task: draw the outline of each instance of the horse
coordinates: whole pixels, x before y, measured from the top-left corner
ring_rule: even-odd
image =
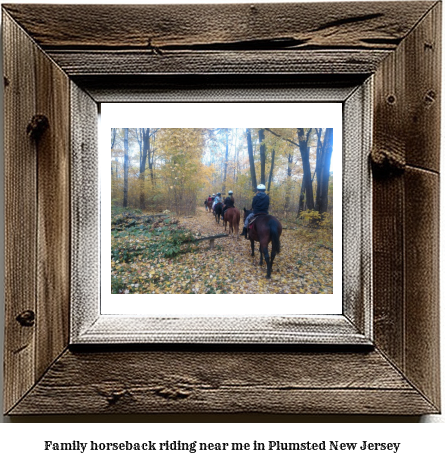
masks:
[[[212,208],[213,200],[209,200],[207,199],[204,203],[206,207],[206,209],[208,212],[212,212]]]
[[[240,215],[240,211],[235,207],[229,207],[224,213],[223,220],[224,226],[226,231],[227,221],[229,224],[229,235],[231,231],[231,233],[236,235],[237,240],[239,240],[239,231]]]
[[[249,227],[249,237],[251,242],[252,258],[254,255],[254,243],[255,241],[260,243],[259,252],[260,250],[260,260],[259,265],[261,266],[263,262],[263,253],[265,258],[267,266],[267,273],[266,278],[270,279],[272,270],[273,262],[276,255],[280,253],[280,238],[282,231],[282,226],[278,219],[271,215],[267,214],[268,215],[261,215],[257,216],[252,228]],[[268,248],[269,242],[272,242],[272,247],[271,256],[269,259]],[[244,221],[252,211],[244,209]]]
[[[219,225],[220,222],[220,217],[222,212],[223,206],[223,204],[221,203],[217,203],[215,206],[214,210],[215,220]]]

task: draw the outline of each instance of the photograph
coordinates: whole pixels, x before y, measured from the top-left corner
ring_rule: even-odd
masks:
[[[331,165],[334,139],[333,128],[111,128],[111,293],[116,294],[333,294],[333,190],[334,174]]]

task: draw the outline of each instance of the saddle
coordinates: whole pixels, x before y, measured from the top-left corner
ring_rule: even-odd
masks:
[[[253,224],[257,218],[257,217],[265,215],[268,215],[268,213],[266,213],[260,212],[262,213],[255,214],[253,218],[249,221],[249,227],[253,228]]]

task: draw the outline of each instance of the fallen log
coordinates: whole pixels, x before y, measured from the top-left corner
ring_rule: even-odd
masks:
[[[220,234],[218,235],[205,237],[197,239],[194,239],[194,243],[195,242],[206,240],[209,240],[210,244],[210,249],[213,249],[214,247],[214,240],[220,238],[230,236],[227,234]]]

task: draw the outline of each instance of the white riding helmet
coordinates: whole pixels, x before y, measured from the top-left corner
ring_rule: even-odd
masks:
[[[234,193],[233,192],[233,191],[230,190],[228,193],[229,195]]]
[[[266,188],[265,185],[261,184],[257,186],[257,190],[264,190],[265,192]]]

